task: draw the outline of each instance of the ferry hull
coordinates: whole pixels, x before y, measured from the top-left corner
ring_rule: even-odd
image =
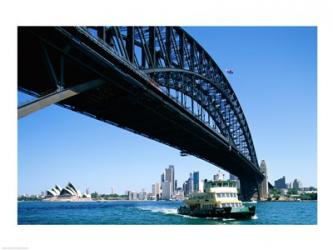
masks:
[[[233,211],[231,207],[222,208],[206,209],[192,209],[183,206],[183,207],[178,208],[178,213],[184,215],[203,218],[211,218],[232,219],[238,219],[236,220],[245,219],[251,219],[251,217],[255,215],[255,206],[248,207],[241,209],[237,211]]]

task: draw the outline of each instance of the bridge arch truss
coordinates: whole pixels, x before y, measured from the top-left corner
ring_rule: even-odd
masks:
[[[186,31],[179,27],[80,27],[82,33],[88,33],[103,44],[124,62],[151,79],[152,84],[156,85],[163,93],[171,98],[190,113],[224,139],[229,146],[237,149],[254,167],[258,168],[258,163],[252,137],[244,114],[236,95],[227,79],[217,64],[198,42],[189,35]]]

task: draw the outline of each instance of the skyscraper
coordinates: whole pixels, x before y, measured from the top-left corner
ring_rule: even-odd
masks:
[[[268,184],[267,167],[265,161],[266,160],[262,160],[259,167],[261,172],[264,176],[264,178],[260,184],[259,190],[259,194],[261,199],[267,199],[268,197]]]
[[[188,180],[188,194],[192,194],[194,192],[194,188],[193,175],[194,174],[190,173],[190,176]]]
[[[171,183],[171,194],[173,194],[175,189],[175,177],[174,179],[175,175],[174,167],[173,165],[169,165],[169,168],[165,169],[165,181],[167,181]]]
[[[161,198],[160,195],[160,183],[158,182],[154,183],[156,184],[152,184],[152,195],[156,198],[154,199],[159,200]]]
[[[162,173],[161,178],[161,186],[164,181],[166,179],[164,177],[164,173]]]
[[[204,190],[204,180],[200,180],[199,183],[199,188],[198,192],[203,192]]]
[[[167,200],[171,199],[172,193],[172,183],[168,181],[164,181],[162,184],[162,199]]]
[[[194,192],[198,192],[199,190],[199,172],[197,171],[193,173],[193,186]]]
[[[156,196],[156,185],[154,184],[152,184],[152,195],[155,196]]]

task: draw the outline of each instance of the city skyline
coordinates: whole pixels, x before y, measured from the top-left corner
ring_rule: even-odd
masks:
[[[222,69],[233,68],[235,74],[227,76],[244,110],[251,131],[259,162],[264,159],[267,164],[268,180],[272,183],[283,175],[302,180],[304,186],[317,186],[316,159],[316,28],[281,28],[232,28],[192,27],[185,29],[203,45]],[[129,132],[53,105],[18,121],[18,193],[37,193],[49,186],[50,182],[55,184],[71,181],[84,190],[87,186],[92,191],[109,192],[111,186],[115,186],[115,192],[121,193],[128,189],[140,190],[144,187],[149,191],[149,185],[159,180],[160,170],[171,164],[177,167],[179,175],[176,179],[182,184],[189,172],[199,171],[202,176],[211,176],[218,171],[217,167],[192,156],[181,157],[178,150]],[[25,101],[25,95],[19,93],[19,102]]]
[[[238,181],[237,177],[219,168],[216,173],[209,177],[203,178],[199,177],[201,172],[194,170],[188,173],[189,178],[185,178],[183,182],[180,182],[181,186],[179,186],[184,192],[183,187],[191,177],[193,181],[193,191],[198,191],[199,187],[199,182],[205,180],[205,179],[210,180],[217,180],[221,178],[225,180],[234,180]],[[295,177],[290,177],[288,182],[286,176],[282,176],[281,178],[271,181],[269,181],[271,185],[278,189],[285,188],[293,188],[295,181],[298,181],[301,185],[300,187],[313,187],[317,188],[316,186],[308,185],[310,186],[305,186],[302,184],[302,180]],[[111,185],[109,192],[104,192],[106,194],[114,194],[123,195],[129,192],[134,192],[138,193],[141,192],[145,192],[150,193],[150,189],[143,187],[137,190],[129,189],[125,189],[124,192],[114,192],[115,187]],[[159,181],[157,181],[150,184],[152,189],[156,188],[161,190],[162,193],[162,183],[168,180],[164,179]],[[90,187],[80,187],[80,189],[85,190],[85,193],[88,194],[96,192],[103,195],[103,192],[100,192],[97,190],[90,192]],[[41,191],[38,193],[22,193],[17,195],[37,195],[47,192],[47,189]],[[284,179],[285,187],[276,186],[276,183],[282,179]],[[166,167],[165,170],[162,174],[164,177],[167,169]],[[176,175],[173,180],[177,183]],[[175,169],[175,165],[168,165],[171,166]],[[195,182],[195,175],[197,175],[197,179]],[[58,183],[53,185],[58,186]],[[176,192],[176,188],[173,192],[174,193]],[[72,183],[69,180],[68,183]],[[149,184],[145,185],[149,187]],[[196,189],[196,184],[198,186]],[[152,192],[151,193],[154,194],[153,190]],[[158,185],[158,188],[155,186]],[[197,184],[195,183],[197,180]],[[288,186],[291,185],[291,187]]]

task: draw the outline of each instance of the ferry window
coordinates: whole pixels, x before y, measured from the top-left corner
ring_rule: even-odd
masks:
[[[229,193],[226,193],[226,197],[230,197]]]

